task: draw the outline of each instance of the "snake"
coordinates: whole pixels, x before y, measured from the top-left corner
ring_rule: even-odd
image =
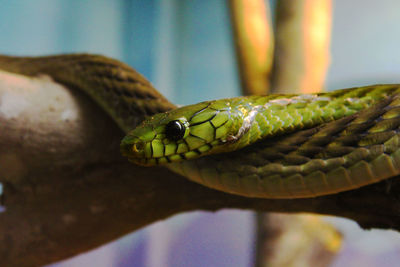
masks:
[[[147,166],[161,165],[196,183],[227,193],[254,198],[289,199],[317,197],[351,190],[400,175],[400,85],[384,84],[350,88],[321,93],[303,94],[274,94],[262,96],[246,96],[208,101],[181,107],[177,107],[156,91],[148,81],[131,67],[117,60],[98,55],[82,54],[61,55],[34,57],[0,56],[0,70],[30,76],[46,75],[69,88],[82,91],[99,105],[118,125],[126,134],[120,145],[121,153],[135,164]]]

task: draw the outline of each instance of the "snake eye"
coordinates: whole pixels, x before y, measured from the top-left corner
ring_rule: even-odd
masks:
[[[166,136],[169,140],[176,141],[177,141],[183,138],[185,134],[186,130],[186,129],[185,125],[181,122],[177,120],[173,120],[175,121],[171,121],[166,125],[165,132]]]

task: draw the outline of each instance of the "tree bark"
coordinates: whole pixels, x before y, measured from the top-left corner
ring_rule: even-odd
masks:
[[[400,202],[398,198],[400,191],[399,179],[395,178],[356,190],[328,196],[308,199],[284,200],[255,199],[226,194],[191,182],[163,168],[146,168],[133,165],[120,156],[118,145],[123,134],[116,126],[114,122],[83,94],[69,90],[45,77],[32,78],[0,71],[0,181],[3,187],[2,204],[6,210],[0,213],[0,266],[38,266],[64,259],[97,247],[154,222],[181,212],[196,210],[215,211],[224,208],[233,208],[272,212],[311,212],[345,217],[355,220],[364,228],[400,229]]]
[[[242,91],[242,95],[264,95],[269,92],[270,84],[270,76],[273,60],[273,52],[274,42],[271,24],[269,4],[262,0],[229,0],[229,10],[235,46]]]
[[[331,13],[331,0],[300,0],[296,1],[286,0],[277,1],[275,25],[275,51],[274,66],[272,74],[272,93],[311,93],[320,91],[323,86],[328,65],[330,58],[329,46],[330,42],[331,22],[332,17]]]
[[[271,75],[271,68],[273,64],[274,40],[269,4],[262,0],[230,0],[229,4],[239,72],[242,86],[242,95],[265,95],[269,93],[271,79],[274,83],[273,93],[305,93],[321,91],[329,57],[330,18],[331,20],[330,0],[319,1],[309,0],[289,1],[283,0],[279,2],[275,13],[276,37],[276,46],[274,68]],[[259,212],[256,216],[256,235],[255,266],[259,267],[266,266],[328,266],[339,251],[341,242],[341,236],[337,230],[328,223],[316,216],[311,221],[307,215],[287,216]]]

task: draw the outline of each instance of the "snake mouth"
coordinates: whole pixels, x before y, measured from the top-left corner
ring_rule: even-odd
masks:
[[[130,162],[140,165],[149,166],[160,165],[198,158],[215,152],[215,148],[223,144],[227,142],[219,138],[209,142],[206,140],[191,134],[186,138],[176,141],[172,141],[165,136],[164,132],[159,133],[157,134],[153,132],[150,136],[146,131],[144,135],[142,132],[132,132],[125,136],[121,141],[120,148],[122,155],[127,157]],[[146,139],[142,137],[146,135]]]
[[[222,143],[220,140],[217,140],[211,144],[205,144],[197,148],[179,153],[176,149],[173,153],[168,154],[164,146],[163,152],[157,154],[153,153],[153,150],[151,148],[151,153],[146,153],[142,148],[148,145],[148,144],[142,142],[137,138],[133,138],[129,137],[128,139],[123,139],[120,147],[122,155],[127,157],[130,162],[140,165],[145,166],[163,165],[168,163],[181,162],[181,161],[195,159],[209,154],[215,145]]]
[[[135,153],[132,153],[133,148],[132,145],[128,146],[121,147],[122,154],[128,157],[128,160],[133,163],[144,166],[162,165],[170,163],[179,162],[186,160],[196,159],[205,154],[205,152],[211,149],[211,145],[206,145],[201,148],[182,153],[178,153],[166,156],[165,155],[157,157],[150,157],[140,156]]]

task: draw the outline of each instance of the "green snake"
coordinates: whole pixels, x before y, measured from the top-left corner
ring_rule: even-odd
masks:
[[[377,85],[346,89],[317,94],[252,96],[215,100],[177,108],[151,87],[149,82],[128,66],[118,61],[101,56],[76,54],[44,57],[18,57],[0,56],[0,69],[11,72],[32,76],[47,74],[56,81],[85,92],[103,108],[127,134],[121,143],[121,152],[133,163],[149,166],[162,165],[193,181],[217,190],[249,197],[266,198],[302,198],[326,195],[353,189],[396,176],[400,174],[400,85]]]

